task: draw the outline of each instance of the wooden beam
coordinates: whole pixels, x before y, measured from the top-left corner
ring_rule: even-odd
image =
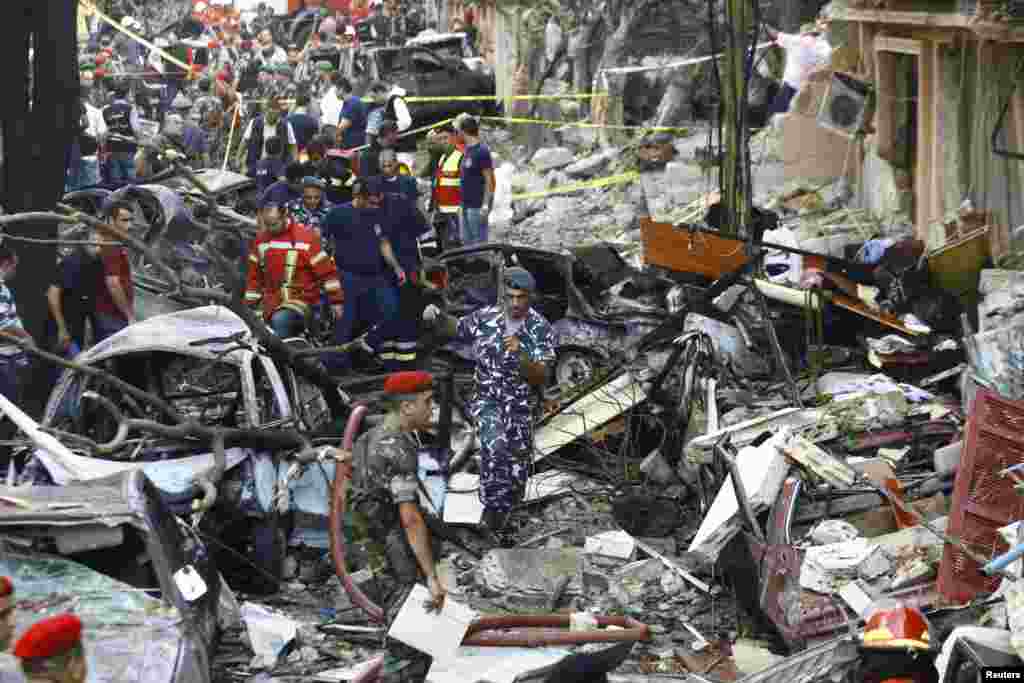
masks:
[[[926,139],[936,143],[926,145],[931,151],[931,187],[930,191],[931,201],[930,222],[943,221],[945,213],[944,206],[945,194],[944,190],[945,174],[944,153],[945,145],[939,142],[945,140],[946,122],[945,92],[942,71],[942,45],[929,41],[921,61],[929,61],[932,78],[932,90],[929,95],[931,111],[930,117],[931,128]]]
[[[836,21],[875,23],[899,25],[924,26],[952,28],[967,28],[969,24],[969,17],[952,12],[942,13],[896,11],[855,9],[849,8],[840,8],[834,11],[832,19]]]
[[[918,55],[922,54],[923,45],[921,41],[911,39],[880,35],[875,37],[874,45],[875,51],[880,51],[914,55]]]
[[[915,237],[927,243],[927,233],[933,217],[934,201],[932,196],[933,182],[933,148],[938,146],[939,139],[933,137],[933,102],[935,73],[932,62],[929,58],[929,50],[925,49],[917,57],[918,91],[916,106],[917,116],[915,138],[916,155],[914,172],[915,202]]]

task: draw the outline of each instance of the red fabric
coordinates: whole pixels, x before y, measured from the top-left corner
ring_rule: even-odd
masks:
[[[50,657],[63,654],[69,651],[81,641],[82,624],[79,618],[72,614],[64,614],[37,622],[24,633],[17,643],[14,649],[14,655],[20,659],[46,657]]]
[[[419,393],[430,389],[432,385],[433,379],[431,373],[423,371],[404,371],[390,374],[386,379],[384,385],[384,392],[390,395],[405,395]]]
[[[120,247],[104,248],[102,253],[104,272],[104,285],[98,289],[96,300],[96,312],[113,316],[124,319],[124,315],[114,302],[106,282],[107,277],[117,277],[120,281],[130,305],[134,305],[134,291],[130,264],[128,258],[126,249]]]
[[[330,304],[342,304],[344,298],[334,261],[322,249],[320,237],[312,230],[298,223],[291,223],[285,231],[275,236],[262,230],[253,242],[249,257],[249,266],[245,300],[250,306],[261,302],[264,318],[268,320],[273,313],[284,305],[304,313],[320,301],[320,290],[324,289]],[[294,268],[288,268],[288,258],[294,259]]]
[[[8,577],[4,576],[0,576],[0,597],[7,597],[13,593],[13,585],[11,581]]]

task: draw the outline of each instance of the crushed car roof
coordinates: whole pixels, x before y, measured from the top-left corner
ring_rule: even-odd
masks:
[[[163,351],[193,355],[215,357],[219,348],[223,349],[226,344],[211,344],[191,347],[189,343],[215,338],[228,337],[241,333],[250,334],[243,320],[226,307],[211,305],[155,316],[129,326],[80,354],[76,360],[88,364],[115,355],[138,352]],[[234,351],[224,356],[225,361],[241,355],[242,351]]]

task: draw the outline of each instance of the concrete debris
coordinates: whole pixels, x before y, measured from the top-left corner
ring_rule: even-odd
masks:
[[[539,609],[545,605],[559,578],[566,575],[571,577],[565,591],[567,595],[579,595],[582,590],[582,555],[576,548],[553,549],[499,549],[487,551],[477,568],[480,586],[485,595],[502,598],[510,606],[518,606],[530,609]]]
[[[821,520],[811,531],[809,536],[811,541],[817,545],[824,545],[840,543],[854,540],[859,536],[859,532],[854,526],[843,520]]]
[[[541,172],[545,172],[550,170],[563,168],[571,164],[575,161],[575,156],[572,150],[565,147],[555,147],[553,148],[544,148],[537,151],[532,158],[530,162],[537,171]]]
[[[593,536],[587,537],[583,551],[588,554],[600,555],[628,561],[632,559],[636,550],[636,542],[632,536],[622,530],[614,530]]]
[[[867,539],[858,538],[851,541],[811,547],[806,550],[801,568],[800,579],[801,587],[827,594],[836,593],[844,584],[858,578],[860,567],[873,554],[879,552],[878,546]]]

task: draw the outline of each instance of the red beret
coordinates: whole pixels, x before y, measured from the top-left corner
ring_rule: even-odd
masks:
[[[430,373],[423,371],[408,371],[404,372],[398,372],[390,374],[385,381],[384,388],[385,393],[391,396],[397,396],[415,394],[429,390],[432,386],[433,378]]]
[[[13,593],[13,584],[9,578],[5,576],[0,576],[0,597],[7,597]]]
[[[67,653],[81,641],[82,624],[80,619],[73,614],[68,613],[46,619],[38,622],[32,626],[24,633],[15,646],[13,654],[20,659],[51,657]]]

